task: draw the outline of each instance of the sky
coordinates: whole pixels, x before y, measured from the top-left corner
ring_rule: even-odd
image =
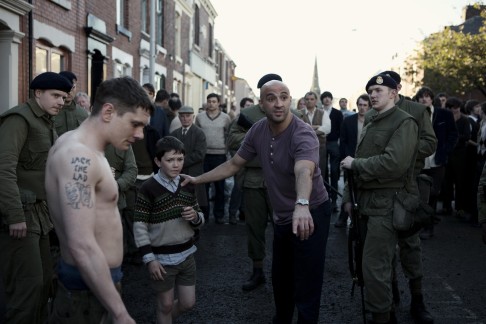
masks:
[[[278,73],[289,87],[293,99],[302,97],[311,88],[315,61],[317,57],[320,91],[332,91],[335,100],[341,97],[353,98],[364,92],[365,83],[374,75],[391,67],[393,63],[392,57],[396,56],[400,58],[413,51],[417,43],[432,33],[440,31],[446,26],[462,23],[462,12],[466,5],[485,1],[461,0],[304,0],[293,1],[282,0],[210,0],[218,15],[215,21],[215,38],[219,40],[225,51],[236,64],[236,76],[246,80],[257,96],[259,92],[256,85],[260,77],[268,73]]]

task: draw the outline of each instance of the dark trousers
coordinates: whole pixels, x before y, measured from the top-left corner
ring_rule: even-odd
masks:
[[[329,184],[337,190],[338,188],[338,183],[340,175],[340,154],[339,145],[337,141],[326,142],[326,148],[329,159],[330,173],[326,167],[325,179],[329,179],[329,173],[330,175],[330,180]],[[326,188],[329,193],[332,200],[334,206],[336,204],[337,194],[334,190],[331,190],[327,185]]]
[[[21,239],[12,239],[7,230],[0,232],[0,244],[2,251],[0,254],[0,273],[2,274],[7,302],[6,309],[6,323],[44,323],[47,319],[47,306],[48,298],[52,288],[53,268],[50,252],[49,235],[34,234],[28,232],[26,237]]]
[[[315,229],[313,234],[306,240],[301,240],[292,233],[292,224],[280,225],[274,225],[273,257],[272,266],[272,280],[276,313],[273,324],[288,324],[292,323],[294,308],[297,307],[298,315],[298,323],[318,323],[321,293],[322,289],[326,247],[329,229],[331,213],[329,200],[311,211]]]
[[[433,209],[436,213],[438,199],[441,189],[445,174],[445,169],[444,165],[439,167],[436,167],[428,169],[423,169],[421,173],[425,174],[433,178],[433,183],[431,189],[429,199],[429,204]],[[429,230],[433,230],[433,224],[432,224],[425,227],[425,229]]]
[[[236,216],[236,215],[238,211],[242,211],[244,210],[244,206],[243,193],[241,188],[239,188],[236,179],[236,175],[234,178],[234,185],[232,189],[230,201],[229,206],[229,215],[232,216]]]
[[[213,182],[215,190],[215,197],[213,210],[213,214],[216,219],[224,219],[225,189],[225,181],[223,180]],[[226,155],[222,154],[206,154],[204,160],[204,173],[212,170],[218,166],[226,162]],[[206,183],[206,193],[209,203],[209,193],[210,183]]]

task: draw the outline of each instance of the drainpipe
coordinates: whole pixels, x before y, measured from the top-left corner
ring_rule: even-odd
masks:
[[[29,37],[28,50],[29,48],[28,55],[28,80],[29,80],[28,84],[30,84],[33,78],[33,26],[33,10],[35,9],[33,9],[29,11],[29,19],[28,17],[29,23],[29,28],[28,26],[29,32]],[[33,5],[33,0],[29,0],[29,4]],[[30,92],[28,89],[28,96],[30,99]]]
[[[155,33],[156,19],[156,0],[151,0],[150,5],[150,56],[149,63],[150,75],[150,79],[149,83],[153,84],[154,83],[155,71],[155,49],[156,45],[155,43],[156,37]]]

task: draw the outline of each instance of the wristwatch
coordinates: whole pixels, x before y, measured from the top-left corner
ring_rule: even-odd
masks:
[[[309,200],[305,199],[298,199],[295,204],[298,205],[304,206],[308,206],[309,204]]]

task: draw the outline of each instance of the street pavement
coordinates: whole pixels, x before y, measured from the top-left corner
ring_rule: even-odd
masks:
[[[246,236],[244,223],[217,225],[211,217],[209,224],[202,228],[196,256],[197,263],[196,306],[192,311],[181,316],[175,323],[214,324],[250,324],[271,323],[274,310],[272,287],[270,279],[272,227],[270,223],[267,229],[267,251],[268,257],[264,264],[264,269],[268,282],[253,291],[243,292],[240,285],[251,275],[251,262],[246,255]],[[451,215],[442,219],[435,229],[435,236],[430,240],[422,241],[424,269],[424,285],[425,301],[437,324],[486,324],[486,246],[481,241],[479,228],[470,226]],[[329,236],[319,323],[362,323],[361,306],[359,289],[351,296],[351,281],[347,264],[347,230],[334,228],[331,224]],[[155,311],[154,294],[150,286],[147,269],[142,265],[124,264],[123,297],[129,311],[138,323],[155,323]],[[406,279],[399,267],[399,282],[401,294],[401,303],[396,310],[398,323],[413,323],[409,313],[410,298]],[[0,297],[0,324],[5,305]],[[335,221],[338,214],[334,214],[331,223]]]
[[[241,291],[241,285],[251,272],[251,262],[246,256],[246,237],[244,224],[232,225],[216,225],[212,219],[202,230],[196,257],[197,263],[196,306],[192,311],[181,316],[175,323],[235,323],[248,324],[271,323],[274,309],[272,290],[270,279],[270,258],[266,259],[264,268],[268,283],[250,292]],[[486,309],[484,305],[486,294],[486,246],[480,241],[480,229],[461,222],[453,216],[443,217],[441,223],[436,226],[435,235],[431,240],[423,241],[424,281],[425,301],[437,324],[475,324],[486,323]],[[351,296],[351,282],[347,262],[347,230],[335,228],[331,225],[329,236],[319,323],[363,323],[359,288],[355,289],[354,296]],[[147,270],[142,266],[125,265],[124,299],[131,314],[136,318],[138,323],[154,323],[154,297],[148,284]],[[396,311],[398,323],[413,323],[409,313],[410,297],[407,282],[400,268],[398,268],[401,302]],[[267,229],[267,254],[271,255],[272,230],[270,225]],[[331,223],[335,221],[338,214],[334,214]]]

